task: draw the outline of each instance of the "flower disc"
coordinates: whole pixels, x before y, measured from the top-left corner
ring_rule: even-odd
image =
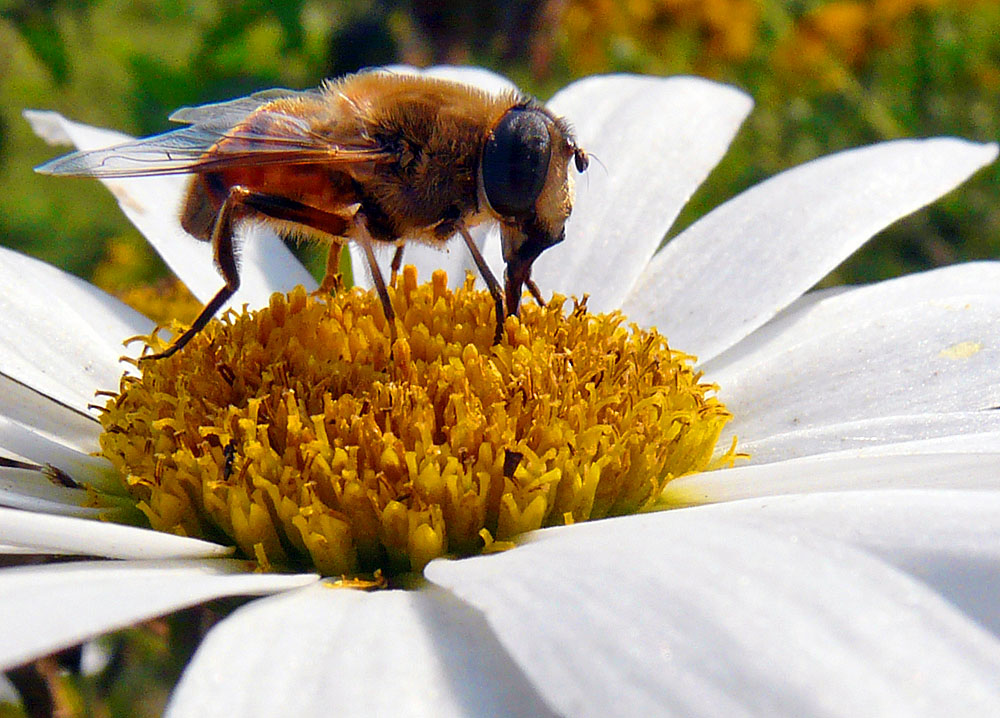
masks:
[[[691,368],[692,358],[670,349],[661,335],[625,325],[621,314],[593,315],[580,302],[567,314],[560,296],[543,308],[530,303],[505,323],[503,341],[494,346],[493,302],[488,293],[473,289],[471,277],[460,290],[449,291],[445,274],[437,271],[430,283],[418,286],[415,269],[407,267],[392,294],[399,336],[393,345],[377,295],[356,288],[327,299],[310,296],[301,288],[288,295],[275,294],[265,310],[224,315],[171,358],[141,363],[142,377],[126,379],[102,416],[104,454],[118,467],[154,529],[233,543],[265,568],[309,564],[328,576],[369,571],[419,571],[430,559],[501,547],[518,534],[541,527],[654,509],[666,481],[731,460],[732,450],[712,461],[715,443],[730,415]]]

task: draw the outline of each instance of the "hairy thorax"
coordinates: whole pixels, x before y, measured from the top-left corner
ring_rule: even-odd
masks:
[[[428,92],[427,80],[415,81],[380,74],[360,75],[324,86],[323,93],[310,98],[275,101],[270,107],[286,107],[290,113],[311,118],[311,131],[329,138],[333,146],[344,136],[370,138],[392,158],[346,166],[337,162],[246,167],[194,176],[181,221],[186,230],[198,238],[209,240],[213,222],[231,187],[238,185],[266,194],[279,195],[317,209],[345,215],[344,231],[350,232],[350,218],[344,214],[347,207],[362,211],[372,239],[388,242],[410,239],[432,243],[443,242],[453,235],[460,221],[472,226],[486,217],[480,202],[478,168],[486,136],[507,107],[507,98],[499,99],[471,88],[442,83]],[[264,133],[267,128],[258,127],[260,113],[244,120],[244,129]],[[336,235],[339,227],[334,221],[329,230]]]

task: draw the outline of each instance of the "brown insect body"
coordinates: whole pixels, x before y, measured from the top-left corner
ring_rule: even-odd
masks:
[[[174,353],[202,328],[240,285],[232,236],[243,219],[266,221],[284,235],[306,235],[331,242],[324,288],[335,285],[342,242],[355,240],[364,250],[393,333],[393,311],[372,248],[375,243],[393,243],[397,248],[392,269],[398,269],[404,242],[414,240],[437,245],[461,233],[494,297],[497,309],[496,341],[500,340],[504,314],[515,314],[523,285],[540,295],[530,278],[531,263],[546,248],[560,241],[572,206],[567,167],[571,159],[582,172],[588,156],[577,147],[566,124],[530,98],[514,92],[490,94],[473,87],[425,76],[370,72],[348,76],[309,92],[271,91],[228,102],[180,110],[170,118],[191,126],[109,149],[71,154],[38,168],[42,173],[96,176],[132,176],[183,172],[194,174],[180,215],[183,228],[195,237],[214,243],[215,260],[227,283],[184,334],[157,358]],[[506,269],[506,292],[502,292],[468,233],[468,228],[489,219],[500,223]]]
[[[477,165],[487,133],[516,99],[512,96],[493,97],[467,86],[419,77],[369,73],[325,85],[320,92],[275,100],[248,116],[241,126],[233,127],[235,136],[284,136],[289,131],[279,125],[285,116],[307,118],[311,132],[327,138],[332,147],[366,138],[393,159],[375,158],[369,161],[242,165],[194,177],[182,215],[182,226],[196,238],[207,240],[230,187],[240,185],[266,194],[281,195],[344,217],[346,231],[354,212],[347,209],[359,203],[367,218],[370,232],[375,240],[394,242],[400,238],[442,242],[455,234],[454,220],[478,213]],[[228,144],[238,145],[242,139],[223,139],[209,154],[226,154]]]

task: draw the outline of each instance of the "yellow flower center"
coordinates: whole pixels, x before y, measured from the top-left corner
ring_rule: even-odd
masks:
[[[407,267],[392,294],[399,336],[393,347],[377,295],[357,289],[318,299],[300,288],[287,295],[274,294],[267,309],[223,316],[171,358],[142,363],[142,378],[126,378],[103,414],[102,450],[125,477],[130,492],[155,529],[232,543],[264,568],[310,565],[326,575],[418,571],[432,558],[505,547],[514,536],[537,528],[655,509],[666,481],[732,461],[733,449],[712,460],[716,440],[730,415],[691,368],[692,358],[670,349],[658,333],[625,326],[621,314],[591,315],[581,303],[567,313],[561,296],[542,308],[528,302],[519,318],[507,318],[503,342],[493,346],[493,303],[488,293],[473,289],[471,276],[460,290],[449,291],[445,274],[437,271],[429,284],[418,285],[414,268]],[[159,338],[148,338],[153,349],[163,348]]]

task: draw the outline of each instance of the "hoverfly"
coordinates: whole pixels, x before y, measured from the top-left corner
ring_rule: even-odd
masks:
[[[564,226],[572,208],[569,162],[583,173],[590,158],[576,143],[568,124],[530,97],[513,91],[494,94],[460,83],[424,76],[372,71],[346,76],[309,91],[270,90],[239,99],[178,110],[169,118],[187,127],[105,149],[73,153],[36,168],[43,174],[101,177],[127,177],[183,173],[192,175],[181,211],[181,226],[194,237],[212,242],[215,262],[225,282],[188,329],[152,360],[169,356],[187,345],[236,291],[241,283],[234,244],[237,227],[246,219],[268,223],[283,235],[302,235],[330,242],[323,289],[337,287],[341,249],[346,241],[356,242],[362,249],[394,338],[394,312],[373,250],[378,244],[396,246],[391,266],[394,280],[407,240],[440,245],[457,233],[462,236],[495,302],[495,343],[501,340],[504,316],[517,314],[524,286],[541,303],[541,293],[531,278],[532,263],[545,250],[564,239]],[[472,239],[469,228],[489,220],[500,224],[506,284],[502,289]]]

